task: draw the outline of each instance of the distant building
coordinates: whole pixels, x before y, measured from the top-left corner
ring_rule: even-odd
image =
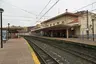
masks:
[[[89,37],[92,37],[92,20],[96,15],[96,14],[89,12],[87,14],[87,11],[80,11],[75,13],[71,13],[67,11],[64,13],[54,17],[42,22],[40,26],[40,28],[34,29],[34,33],[35,32],[40,35],[43,36],[58,37],[67,37],[65,38],[74,37],[87,37],[86,34],[87,36],[87,31],[89,31]],[[96,36],[96,19],[94,22],[94,32]],[[88,25],[87,23],[88,21]]]
[[[29,32],[36,26],[29,26],[28,28],[27,26],[27,31]]]
[[[17,38],[19,34],[19,30],[20,31],[24,29],[22,27],[14,26],[10,26],[9,28],[7,27],[2,27],[4,28],[2,29],[7,31],[7,36],[6,34],[7,38]],[[1,34],[1,27],[0,29],[0,34]],[[0,35],[0,36],[1,36],[1,35]]]

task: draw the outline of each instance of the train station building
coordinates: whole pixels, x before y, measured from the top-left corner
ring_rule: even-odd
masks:
[[[96,14],[86,11],[80,11],[75,13],[71,13],[66,10],[66,12],[64,13],[49,19],[42,22],[41,21],[40,27],[37,28],[32,31],[32,33],[35,32],[35,34],[41,36],[56,37],[63,37],[67,38],[72,37],[88,37],[86,36],[92,37],[93,31],[92,33],[92,28],[93,24],[92,23],[92,19],[94,19],[94,33],[96,36],[96,19],[95,21]]]

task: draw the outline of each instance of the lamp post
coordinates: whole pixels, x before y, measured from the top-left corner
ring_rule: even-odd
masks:
[[[93,40],[94,42],[94,19],[92,19],[92,30]]]
[[[10,23],[8,23],[8,40],[9,38],[9,27]]]
[[[96,19],[96,14],[92,14],[92,32],[93,38],[92,36],[93,42],[95,40],[94,31],[94,22]]]
[[[89,20],[88,9],[87,12],[87,39],[89,39]]]
[[[2,12],[4,11],[1,7],[0,9],[0,13],[1,25],[1,48],[3,48],[2,36]]]

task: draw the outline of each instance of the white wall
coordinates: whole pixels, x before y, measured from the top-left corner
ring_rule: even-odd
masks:
[[[80,30],[80,34],[82,35],[86,35],[87,33],[86,34],[87,22],[87,16],[88,15],[84,14],[83,15],[79,17],[79,20],[81,25]],[[89,26],[89,35],[93,36],[92,35],[92,30],[90,26],[91,24],[92,26],[92,14],[90,12],[88,16],[89,20],[88,18]],[[94,22],[94,32],[96,35],[96,19]]]
[[[79,37],[80,33],[80,27],[76,27],[75,30],[75,35],[78,35]]]
[[[53,26],[55,25],[53,24],[58,25],[58,21],[60,25],[61,24],[65,24],[65,25],[71,22],[78,17],[70,16],[64,16],[59,18],[58,18],[54,20],[52,20],[48,22],[41,24],[43,27],[50,27],[50,23],[52,27]],[[62,23],[63,22],[65,23]]]

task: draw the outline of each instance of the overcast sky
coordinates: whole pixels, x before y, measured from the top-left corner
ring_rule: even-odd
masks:
[[[41,11],[45,6],[48,2],[50,0],[0,0],[0,8],[3,8],[4,9],[3,18],[3,26],[7,26],[8,23],[10,23],[10,25],[23,26],[34,26],[40,17],[54,4],[57,0],[51,0],[50,4],[49,4],[43,12],[43,13],[39,15],[39,14]],[[73,11],[78,9],[91,3],[96,1],[96,0],[60,0],[45,16],[45,17],[41,19],[42,20],[40,21],[45,20],[49,18],[53,17],[57,15],[65,12],[65,9],[68,9],[69,12],[73,12]],[[96,8],[95,6],[96,4],[92,5],[89,7],[82,9],[83,10],[90,9],[94,9]]]

